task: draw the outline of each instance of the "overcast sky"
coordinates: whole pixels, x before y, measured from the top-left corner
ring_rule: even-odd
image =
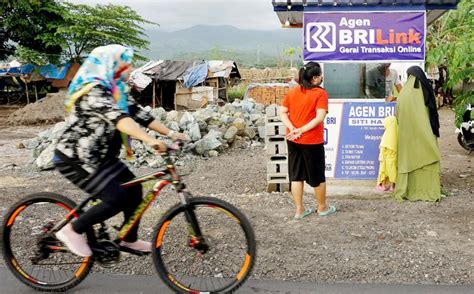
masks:
[[[178,30],[200,24],[217,25],[231,25],[243,29],[266,30],[276,30],[281,28],[276,13],[273,11],[272,0],[99,0],[68,0],[68,2],[93,5],[98,3],[105,4],[109,3],[129,6],[139,13],[145,19],[156,22],[160,24],[159,30],[170,31]]]

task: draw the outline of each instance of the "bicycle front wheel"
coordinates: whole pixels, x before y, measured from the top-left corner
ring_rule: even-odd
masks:
[[[44,192],[30,195],[14,204],[5,216],[0,233],[0,237],[4,260],[9,270],[23,283],[39,291],[64,291],[73,287],[82,281],[88,274],[94,263],[91,257],[79,257],[66,250],[61,242],[57,240],[54,236],[45,238],[45,234],[57,223],[62,220],[76,205],[73,201],[61,195]],[[75,213],[72,218],[79,217]]]
[[[200,292],[213,293],[232,292],[239,288],[249,276],[253,267],[256,255],[256,243],[253,230],[247,218],[236,208],[230,204],[218,199],[205,197],[195,197],[190,199],[189,207],[194,213],[198,222],[202,235],[209,247],[208,252],[203,253],[194,248],[191,244],[189,228],[185,215],[185,208],[180,204],[173,207],[166,213],[154,231],[153,243],[155,248],[152,253],[154,263],[157,271],[162,280],[174,291],[181,292],[196,293]]]

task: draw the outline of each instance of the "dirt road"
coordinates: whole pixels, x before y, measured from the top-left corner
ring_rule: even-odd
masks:
[[[474,284],[474,154],[469,155],[458,145],[454,131],[452,110],[442,109],[440,113],[442,126],[440,144],[442,155],[442,190],[449,196],[438,203],[399,203],[389,198],[368,200],[358,200],[347,196],[329,197],[331,202],[338,206],[338,214],[327,218],[312,216],[300,222],[292,221],[293,205],[288,193],[265,193],[265,152],[261,147],[245,150],[232,150],[216,158],[208,159],[196,159],[180,169],[184,173],[192,172],[185,180],[191,191],[197,194],[215,196],[226,200],[241,208],[250,219],[256,232],[259,247],[257,262],[252,279],[261,279],[324,282],[409,283]],[[16,148],[16,144],[25,138],[33,137],[42,127],[10,127],[3,125],[0,138],[0,214],[15,201],[26,194],[36,191],[52,191],[59,192],[77,200],[83,194],[53,171],[38,173],[31,163],[33,159],[30,151]],[[149,258],[125,257],[120,267],[106,270],[96,267],[95,271],[134,274],[155,274]],[[141,234],[148,239],[159,215],[179,199],[169,191],[165,191],[158,203],[143,220]],[[309,195],[304,197],[307,205],[314,205],[314,200]],[[137,174],[146,173],[146,169],[136,170]]]

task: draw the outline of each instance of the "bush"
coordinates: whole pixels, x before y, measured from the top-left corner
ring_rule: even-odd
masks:
[[[462,121],[462,117],[465,111],[467,106],[469,103],[473,105],[474,105],[474,90],[473,92],[472,90],[465,93],[463,93],[456,97],[453,102],[453,106],[455,114],[455,124],[457,128],[459,128]]]
[[[243,99],[246,89],[245,85],[241,84],[234,86],[228,90],[228,98],[229,102],[233,102],[236,99]]]

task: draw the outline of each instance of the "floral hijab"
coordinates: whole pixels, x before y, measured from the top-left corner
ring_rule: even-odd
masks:
[[[67,96],[65,103],[67,113],[71,110],[77,100],[88,93],[95,85],[101,85],[111,91],[113,97],[119,108],[128,114],[127,93],[126,82],[122,74],[124,67],[120,65],[130,66],[133,58],[133,50],[123,46],[114,44],[95,48],[89,55],[80,68],[69,86]],[[130,147],[130,137],[122,132],[122,138],[127,154],[128,159],[133,155]]]

